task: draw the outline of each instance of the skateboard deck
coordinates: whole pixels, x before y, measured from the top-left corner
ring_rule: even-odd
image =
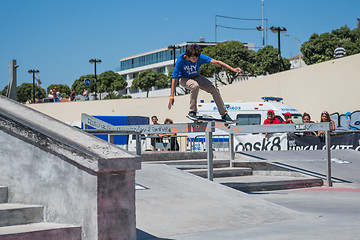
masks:
[[[225,123],[226,124],[235,124],[240,121],[237,120],[233,121],[231,121],[231,122],[209,116],[197,116],[196,119],[191,118],[187,116],[186,117],[195,122],[212,122],[212,121]]]

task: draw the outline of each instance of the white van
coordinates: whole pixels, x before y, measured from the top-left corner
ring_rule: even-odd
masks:
[[[294,123],[302,123],[302,115],[298,110],[291,106],[285,103],[281,102],[283,98],[271,97],[263,97],[264,102],[239,102],[225,103],[226,108],[231,118],[235,120],[239,120],[238,125],[261,125],[267,117],[267,111],[271,108],[274,112],[276,117],[282,122],[285,120],[284,115],[286,112],[290,112]],[[202,116],[206,115],[211,116],[215,118],[221,118],[217,108],[214,102],[208,103],[204,103],[202,100],[198,105],[198,116]]]
[[[263,97],[263,102],[237,102],[225,103],[226,108],[231,118],[240,121],[235,124],[238,125],[262,125],[267,116],[267,111],[271,109],[274,111],[276,119],[277,117],[282,123],[285,119],[284,115],[286,112],[290,112],[294,123],[302,123],[302,115],[298,110],[288,104],[282,102],[283,98],[273,97]],[[189,133],[188,136],[189,142],[188,151],[204,151],[205,145],[205,138],[204,134],[194,133]],[[228,149],[228,133],[219,129],[215,129],[213,136],[213,142],[214,150],[224,150]],[[221,118],[216,105],[213,101],[210,103],[205,103],[201,100],[198,106],[198,116],[211,116],[215,118]]]

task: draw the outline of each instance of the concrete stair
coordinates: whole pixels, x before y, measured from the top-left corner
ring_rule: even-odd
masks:
[[[214,182],[245,192],[265,191],[289,189],[313,187],[323,185],[323,180],[320,178],[308,176],[287,168],[278,166],[264,161],[251,162],[247,161],[246,162],[236,161],[233,163],[233,167],[230,167],[230,161],[226,159],[219,159],[215,158],[213,161],[213,174]],[[144,164],[165,164],[201,177],[207,178],[207,159],[204,159],[205,154],[204,153],[192,155],[192,153],[182,153],[182,155],[176,154],[172,157],[172,153],[155,153],[153,156],[152,153],[147,153],[142,159]],[[180,159],[182,157],[185,159]]]
[[[66,240],[81,240],[81,227],[67,224],[49,223],[44,221],[44,207],[40,205],[35,205],[16,203],[8,203],[8,188],[0,185],[0,240]]]
[[[224,168],[214,168],[213,171],[213,177],[215,178],[230,177],[241,176],[245,176],[252,175],[252,170],[251,168],[235,167],[229,168],[231,167],[228,167]],[[207,176],[207,169],[192,169],[190,170],[185,170],[188,172],[198,176],[206,178]]]
[[[163,164],[170,165],[177,168],[182,170],[189,169],[196,169],[207,168],[207,159],[192,159],[188,160],[173,160],[153,161],[149,161],[145,163],[156,164]],[[222,168],[229,167],[230,162],[228,161],[230,160],[214,160],[213,163],[214,168]]]

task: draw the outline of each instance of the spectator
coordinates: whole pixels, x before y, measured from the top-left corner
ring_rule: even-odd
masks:
[[[281,124],[280,120],[279,119],[275,117],[274,111],[271,108],[269,111],[268,109],[267,115],[267,119],[265,119],[263,124],[265,125],[272,124]],[[268,133],[265,133],[265,137],[267,138],[268,137]]]
[[[334,51],[334,58],[340,58],[346,56],[346,52],[344,48],[343,48],[341,43],[339,43],[338,42],[337,47]]]
[[[313,123],[313,121],[311,121],[311,119],[310,114],[309,114],[305,112],[304,113],[302,116],[303,123]],[[315,133],[313,132],[304,132],[303,134],[304,136],[308,136],[315,135]]]
[[[85,88],[82,95],[84,96],[84,100],[86,101],[89,100],[88,92],[89,91]]]
[[[70,92],[70,101],[74,101],[75,99],[75,94],[76,96],[75,90],[72,90],[71,94]]]
[[[294,123],[292,120],[291,113],[290,112],[286,112],[284,115],[285,119],[286,120],[281,123],[283,124],[287,124]]]
[[[48,100],[49,98],[50,102],[53,102],[54,100],[54,95],[53,90],[50,90],[48,96]]]
[[[155,151],[157,150],[156,145],[156,143],[162,143],[161,138],[155,136],[160,136],[157,134],[149,134],[147,135],[152,137],[151,140],[152,150]],[[158,121],[157,115],[156,117],[155,115],[151,117],[152,123],[155,125],[159,124]]]
[[[54,100],[54,102],[59,102],[60,100],[60,93],[57,88],[56,85],[53,90]]]
[[[321,122],[331,122],[331,131],[334,131],[335,129],[335,125],[334,121],[330,119],[330,116],[328,112],[327,111],[323,111],[321,115]],[[318,131],[318,135],[317,133],[318,136],[323,136],[325,132],[326,131]]]
[[[263,124],[265,125],[270,124],[281,124],[280,120],[279,119],[275,117],[274,111],[271,108],[269,111],[268,109],[267,115],[267,119],[265,119]]]
[[[168,133],[166,134],[160,134],[158,135],[162,138],[165,137],[169,137],[170,139],[170,151],[179,151],[179,145],[176,138],[176,134],[174,133]],[[164,122],[164,124],[173,124],[173,121],[171,119],[167,118],[166,118]]]

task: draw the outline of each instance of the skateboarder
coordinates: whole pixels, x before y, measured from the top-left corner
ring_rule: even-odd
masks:
[[[212,95],[219,112],[223,120],[231,122],[232,120],[228,114],[225,107],[223,100],[219,91],[208,79],[203,76],[199,75],[199,67],[203,64],[213,64],[217,66],[223,67],[238,73],[243,71],[239,68],[234,68],[223,62],[209,57],[201,53],[202,50],[200,46],[196,44],[194,44],[187,47],[186,51],[178,57],[175,67],[172,74],[172,82],[171,93],[169,103],[168,105],[169,111],[174,104],[174,95],[177,83],[179,80],[180,85],[189,90],[190,90],[190,106],[188,116],[191,119],[196,120],[197,104],[197,99],[199,91],[199,88],[206,91]]]

